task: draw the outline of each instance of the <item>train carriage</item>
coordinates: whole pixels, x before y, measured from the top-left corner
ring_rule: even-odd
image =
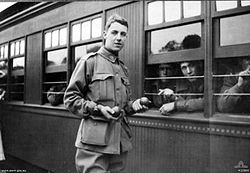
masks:
[[[236,111],[239,107],[229,106],[221,107],[219,101],[221,97],[250,97],[250,92],[238,92],[231,94],[221,92],[226,78],[234,77],[239,78],[236,67],[240,66],[243,59],[250,60],[250,1],[246,0],[220,1],[184,1],[75,1],[55,2],[51,1],[17,2],[0,13],[0,87],[2,91],[6,91],[4,99],[0,104],[1,129],[4,149],[6,160],[0,162],[3,171],[44,172],[52,172],[69,173],[76,172],[74,163],[75,149],[74,144],[80,118],[70,113],[63,105],[63,95],[75,66],[80,58],[84,58],[88,53],[97,51],[103,43],[102,35],[105,23],[109,16],[116,13],[126,18],[129,23],[128,38],[119,56],[128,68],[133,100],[146,95],[152,102],[147,111],[134,114],[128,117],[133,133],[133,149],[129,154],[126,171],[132,173],[163,173],[167,172],[176,173],[183,172],[198,173],[202,172],[211,173],[250,172],[250,110],[245,106],[240,111]],[[197,110],[189,109],[180,111],[176,110],[164,115],[158,109],[169,101],[164,96],[159,95],[159,91],[166,88],[176,89],[179,81],[191,79],[199,80],[203,86],[202,92],[179,92],[173,93],[178,97],[198,97],[203,99],[202,109]],[[194,76],[184,77],[179,65],[183,62],[199,63],[200,73]],[[196,40],[187,40],[192,37]]]

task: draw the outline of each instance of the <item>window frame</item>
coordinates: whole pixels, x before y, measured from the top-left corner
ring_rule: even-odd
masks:
[[[215,61],[224,58],[228,59],[229,58],[237,58],[246,56],[250,56],[250,52],[249,47],[250,47],[250,43],[248,43],[232,45],[221,46],[220,43],[220,20],[221,18],[238,16],[246,14],[250,14],[250,5],[248,6],[241,6],[241,1],[237,0],[237,6],[236,8],[220,11],[216,11],[216,1],[211,2],[211,7],[212,11],[211,13],[211,17],[213,28],[213,52],[212,56],[211,61]],[[242,122],[246,121],[246,115],[250,116],[246,113],[243,115],[239,113],[224,113],[217,111],[213,107],[213,111],[211,117],[222,118],[226,120],[230,120]],[[209,93],[211,97],[215,97],[216,93],[211,91]],[[217,75],[213,74],[210,79],[211,83],[216,76],[217,78]],[[214,106],[212,102],[212,98],[209,104],[213,106],[214,107]],[[211,69],[211,73],[213,73],[213,69]]]
[[[193,60],[193,59],[193,57],[198,57],[194,60],[203,60],[205,59],[204,50],[205,24],[204,26],[205,16],[204,10],[205,8],[205,2],[201,1],[201,14],[198,16],[196,16],[184,18],[183,13],[183,1],[181,1],[181,18],[178,20],[167,22],[165,22],[165,18],[164,9],[165,8],[164,3],[166,1],[162,1],[163,3],[163,20],[161,24],[152,25],[148,25],[148,4],[155,1],[147,1],[145,4],[144,8],[145,12],[145,17],[144,19],[145,23],[144,28],[146,39],[146,54],[147,58],[146,63],[149,64],[155,64],[172,62],[176,62],[176,58],[174,61],[172,57],[177,57],[177,61],[189,60]],[[151,39],[150,34],[152,31],[170,28],[181,26],[184,26],[189,24],[193,24],[194,23],[201,23],[201,47],[199,48],[184,50],[175,51],[169,52],[164,52],[157,54],[150,54],[150,49]]]
[[[9,44],[8,53],[9,57],[8,58],[8,93],[8,100],[10,100],[12,102],[21,102],[25,103],[25,83],[26,65],[26,61],[27,37],[25,36],[20,38],[19,38],[9,41],[8,46]],[[13,93],[11,87],[14,85],[22,85],[23,87],[23,99],[22,101],[16,100],[11,99],[11,94]],[[12,43],[14,43],[19,42],[20,40],[20,44],[21,46],[21,41],[24,41],[24,50],[23,54],[14,55],[16,54],[15,53],[16,48],[14,46],[14,54],[12,57],[11,54],[11,47]],[[14,75],[12,74],[13,70],[13,59],[19,58],[23,57],[24,59],[24,69],[19,70],[15,70]],[[11,79],[12,76],[23,76],[23,83],[19,83],[19,81],[17,84],[12,82]],[[21,50],[19,47],[19,51]]]
[[[70,31],[71,29],[70,38],[70,44],[71,48],[73,46],[79,46],[81,44],[88,44],[102,40],[102,34],[104,30],[104,14],[102,13],[98,14],[97,14],[82,18],[71,22],[70,25]],[[95,19],[98,19],[96,18],[101,18],[102,22],[101,20],[101,35],[98,37],[94,37],[96,38],[91,37],[91,35],[90,36],[90,38],[85,40],[82,40],[81,37],[82,29],[81,31],[82,26],[81,24],[84,22],[91,21]],[[77,24],[80,24],[80,40],[79,41],[75,41],[71,40],[73,39],[73,26]],[[92,22],[89,23],[91,23],[90,28],[90,33],[91,33],[92,29]]]
[[[74,32],[71,32],[70,35],[70,42],[71,58],[71,68],[69,76],[70,79],[70,75],[71,76],[76,65],[75,60],[73,57],[75,57],[75,49],[76,47],[85,45],[90,44],[101,42],[103,43],[103,38],[101,33],[101,35],[100,37],[92,38],[84,40],[81,40],[81,34],[80,37],[80,41],[76,41],[74,42],[72,41],[73,33]],[[85,17],[71,22],[70,25],[70,30],[72,31],[73,25],[80,24],[84,22],[93,20],[97,18],[101,18],[102,21],[101,28],[102,26],[101,31],[102,34],[104,30],[104,23],[105,15],[102,11],[102,13],[97,14]],[[91,33],[92,26],[90,26],[90,31]],[[80,34],[81,32],[81,26],[80,28]]]
[[[236,121],[241,121],[244,119],[240,115],[236,118],[232,116],[233,114],[220,113],[215,111],[215,106],[213,102],[214,93],[213,90],[213,69],[212,65],[215,58],[221,58],[239,56],[243,56],[250,55],[250,51],[248,49],[250,45],[249,43],[245,44],[225,46],[219,46],[219,26],[219,18],[222,17],[232,16],[244,14],[250,14],[250,6],[241,7],[238,0],[238,8],[222,11],[215,11],[215,1],[211,2],[203,2],[201,5],[201,14],[202,15],[188,18],[182,18],[179,20],[168,22],[163,23],[150,26],[147,23],[148,16],[147,11],[148,3],[153,1],[145,2],[144,8],[145,12],[145,17],[144,15],[145,23],[144,28],[146,40],[146,44],[145,49],[147,60],[146,58],[145,66],[155,64],[177,62],[180,60],[192,60],[188,57],[190,57],[198,54],[203,52],[202,57],[204,61],[204,102],[207,106],[204,107],[204,111],[200,114],[203,114],[203,118],[222,118],[228,120],[232,120],[231,116]],[[171,27],[180,26],[183,24],[189,24],[196,22],[202,22],[202,29],[201,36],[202,37],[201,47],[197,49],[189,50],[167,52],[156,54],[150,54],[150,32],[153,31]],[[174,57],[178,57],[178,61],[169,59],[169,57]],[[163,21],[165,21],[164,18],[165,15],[163,13]],[[178,116],[178,112],[174,114]],[[233,53],[235,50],[237,54]],[[196,60],[198,59],[191,59]],[[144,82],[145,84],[145,77]]]
[[[6,82],[1,84],[0,83],[0,88],[5,88],[6,93],[5,94],[5,99],[8,100],[9,100],[9,76],[10,78],[9,72],[10,74],[9,61],[10,49],[9,42],[4,42],[6,43],[1,43],[0,45],[0,49],[3,45],[4,47],[7,46],[7,54],[6,56],[8,57],[5,57],[5,51],[4,49],[4,54],[3,58],[0,58],[0,62],[3,61],[7,61],[8,67],[7,65],[7,69]]]
[[[69,32],[70,32],[68,23],[66,24],[62,24],[58,26],[51,27],[50,29],[47,29],[42,32],[43,33],[42,40],[43,44],[42,45],[42,67],[42,84],[41,82],[42,88],[41,95],[42,95],[41,99],[41,103],[44,105],[48,105],[49,103],[44,100],[45,94],[47,94],[48,91],[44,91],[45,85],[60,84],[66,84],[68,83],[68,79],[69,57]],[[51,66],[46,66],[47,57],[49,52],[57,51],[60,50],[64,50],[65,48],[66,54],[66,64],[63,64]],[[61,73],[59,72],[65,73],[65,81],[56,81],[52,82],[48,81],[45,81],[45,76],[48,75],[56,73]],[[66,43],[62,45],[60,45],[60,30],[62,29],[66,29]],[[53,46],[52,43],[52,32],[58,30],[58,44],[57,46]],[[48,48],[45,48],[46,41],[46,37],[45,37],[47,33],[51,33],[51,41],[50,45],[52,45]],[[51,104],[51,107],[55,107],[57,106],[52,106]],[[58,106],[60,107],[60,103]]]

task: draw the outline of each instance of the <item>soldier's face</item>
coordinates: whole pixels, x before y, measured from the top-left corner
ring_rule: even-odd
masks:
[[[250,70],[250,59],[245,58],[245,59],[242,60],[242,66],[243,70]]]
[[[104,36],[105,42],[105,48],[114,52],[118,52],[123,48],[125,41],[127,37],[127,33],[128,29],[127,27],[117,22],[115,22],[111,24],[107,31],[104,31],[103,38]]]
[[[180,66],[181,66],[181,70],[184,76],[189,77],[196,76],[197,74],[197,68],[195,64],[187,62],[182,62]],[[188,78],[189,81],[192,82],[196,81],[196,78]]]

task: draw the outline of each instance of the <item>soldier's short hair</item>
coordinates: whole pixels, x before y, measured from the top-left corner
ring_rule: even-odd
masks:
[[[117,22],[121,24],[122,25],[126,26],[128,29],[128,23],[126,19],[117,14],[112,14],[108,19],[105,26],[105,30],[107,31],[111,25],[112,23]]]

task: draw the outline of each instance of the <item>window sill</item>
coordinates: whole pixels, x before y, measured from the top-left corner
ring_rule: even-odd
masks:
[[[186,112],[179,112],[173,113],[167,116],[162,115],[157,109],[150,109],[146,111],[139,113],[135,113],[135,114],[128,117],[133,119],[136,118],[152,120],[159,120],[168,121],[189,122],[200,123],[212,125],[213,124],[229,125],[248,126],[250,125],[250,116],[233,114],[215,113],[213,117],[208,118],[204,118],[204,113],[202,112],[196,112],[192,113]],[[43,105],[33,104],[26,104],[20,101],[10,101],[12,102],[8,102],[1,104],[1,110],[9,110],[18,111],[48,115],[57,116],[61,116],[66,117],[75,118],[79,119],[79,117],[71,113],[65,108],[63,104],[61,104],[57,106],[52,106],[48,103]]]
[[[51,116],[55,116],[72,118],[79,119],[79,117],[74,115],[71,113],[65,108],[63,104],[56,106],[52,106],[49,104],[40,105],[36,104],[30,104],[24,103],[20,101],[12,101],[10,102],[6,102],[1,105],[1,110],[14,111],[24,112],[42,114],[42,115]]]
[[[154,109],[150,109],[146,111],[141,113],[137,113],[131,116],[132,117],[146,117],[152,119],[160,119],[177,121],[179,120],[184,121],[205,123],[212,124],[218,124],[241,125],[245,125],[249,126],[250,124],[250,116],[235,114],[234,114],[215,113],[213,116],[214,117],[206,118],[204,117],[204,113],[202,112],[192,112],[194,113],[186,112],[179,112],[173,113],[167,116],[162,115],[158,110]]]

